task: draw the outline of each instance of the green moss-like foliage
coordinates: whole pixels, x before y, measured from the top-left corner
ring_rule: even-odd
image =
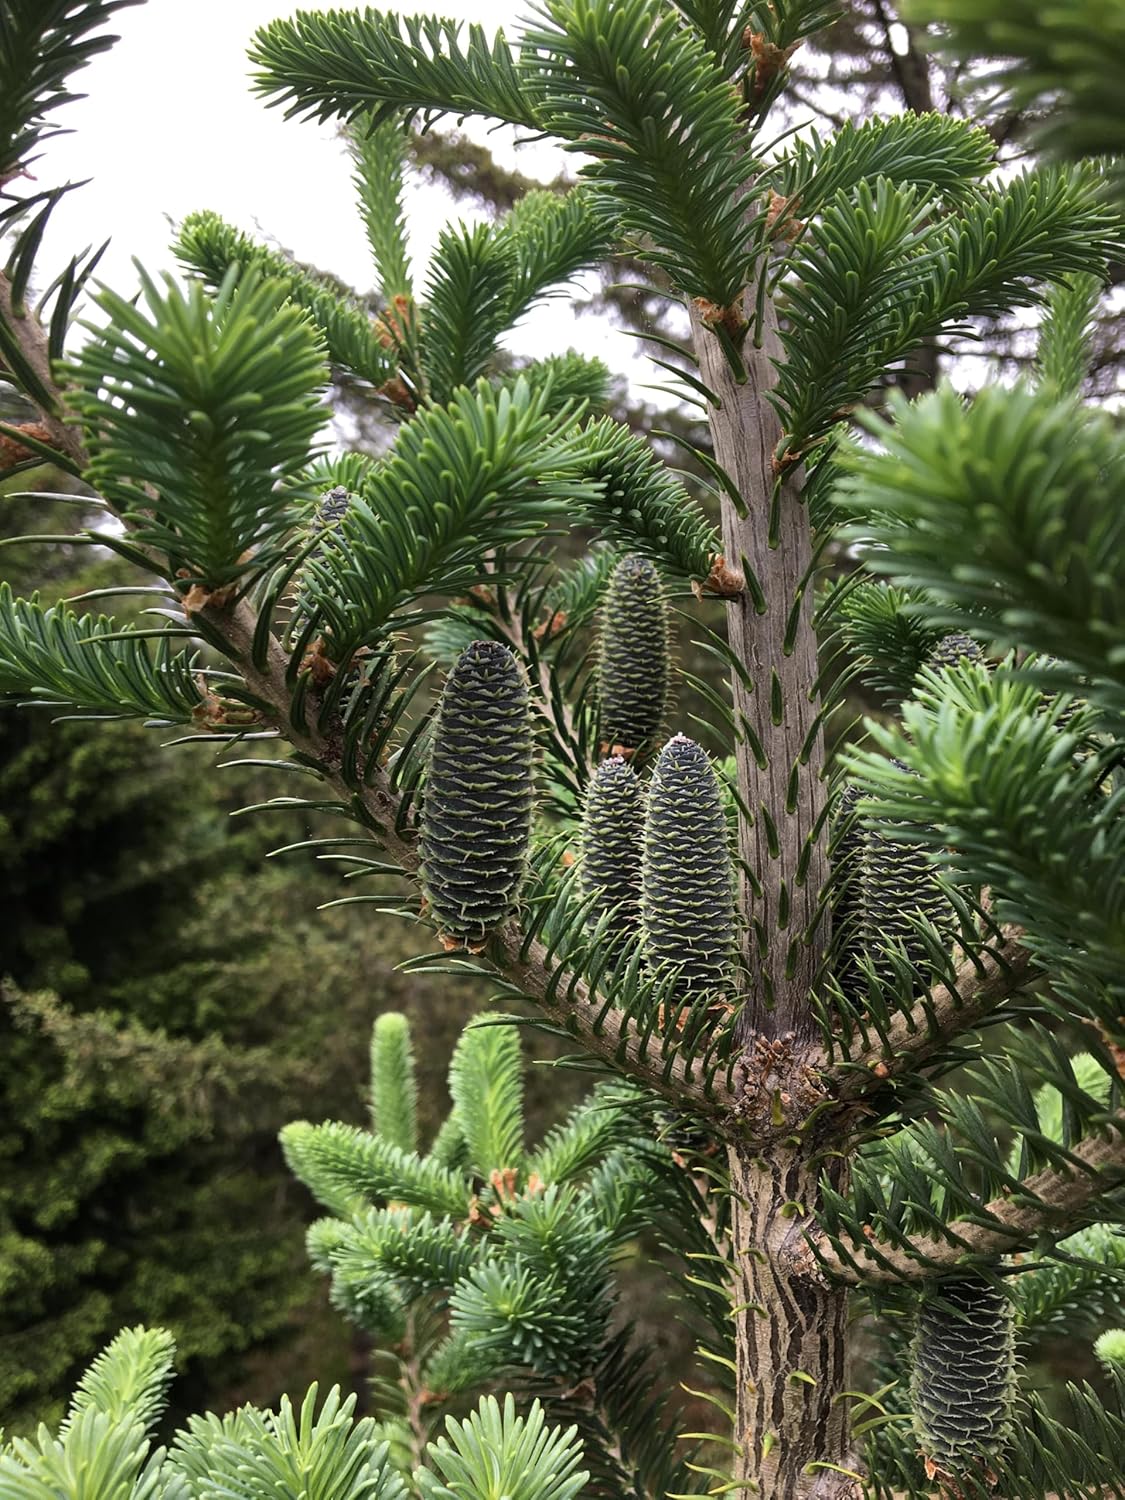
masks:
[[[528,689],[524,670],[510,651],[498,641],[476,641],[462,651],[447,680],[437,714],[421,822],[421,876],[426,897],[447,946],[479,949],[511,910],[526,865],[531,829],[533,790],[533,746]]]
[[[691,739],[678,734],[665,745],[654,767],[648,798],[642,867],[642,925],[646,955],[653,963],[677,965],[685,989],[721,993],[730,983],[735,937],[735,908],[727,823],[717,778],[706,752]]]
[[[587,922],[593,927],[607,911],[611,913],[608,930],[612,938],[623,939],[636,930],[639,921],[644,808],[643,784],[625,759],[614,756],[603,761],[594,772],[587,791],[583,823],[583,855],[581,869],[581,890],[584,898],[591,898]]]
[[[912,1352],[911,1387],[915,1430],[923,1455],[940,1469],[955,1475],[999,1451],[1008,1435],[1015,1384],[1015,1344],[1012,1306],[1004,1291],[977,1274],[935,1283],[921,1295]]]
[[[609,580],[601,612],[598,680],[600,737],[604,752],[644,755],[659,734],[668,706],[670,659],[668,609],[659,573],[650,560],[629,554],[616,565]]]
[[[983,664],[985,660],[984,655],[978,643],[971,637],[963,633],[955,632],[945,636],[939,641],[930,654],[926,665],[935,670],[959,665],[963,660],[973,664]]]
[[[387,1012],[377,1018],[373,1027],[370,1047],[371,1081],[370,1107],[373,1130],[392,1145],[406,1152],[415,1151],[418,1143],[416,1070],[407,1017],[399,1012]]]

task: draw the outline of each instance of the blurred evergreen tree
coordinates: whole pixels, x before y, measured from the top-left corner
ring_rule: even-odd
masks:
[[[77,1370],[125,1323],[148,1319],[173,1330],[186,1374],[175,1390],[177,1412],[229,1390],[273,1400],[285,1376],[285,1347],[311,1322],[322,1367],[347,1356],[340,1330],[320,1315],[323,1298],[304,1265],[304,1197],[284,1169],[275,1137],[294,1109],[362,1120],[366,1033],[378,1008],[426,1003],[433,1058],[422,1056],[428,1108],[440,1111],[444,1060],[471,1005],[469,992],[396,976],[396,932],[363,922],[353,910],[315,914],[314,903],[336,894],[335,881],[311,860],[263,865],[267,849],[292,838],[292,825],[278,820],[229,820],[233,809],[254,797],[253,770],[213,778],[208,750],[169,755],[136,723],[105,724],[94,738],[85,726],[2,706],[0,717],[0,968],[0,1288],[0,1427],[18,1432],[59,1414]],[[56,546],[0,550],[0,578],[51,601],[95,588],[136,586],[137,572],[108,551],[60,541]],[[0,487],[2,534],[76,530],[90,520],[82,506],[31,499],[29,489],[62,494],[79,488],[58,469],[8,478]],[[9,399],[6,420],[25,420],[26,412]]]

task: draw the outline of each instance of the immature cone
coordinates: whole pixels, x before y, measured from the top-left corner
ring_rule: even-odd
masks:
[[[353,498],[346,486],[338,485],[325,492],[318,501],[309,524],[310,533],[317,534],[339,524],[347,513]]]
[[[835,973],[846,995],[854,997],[865,989],[863,977],[855,962],[863,946],[863,886],[866,834],[856,814],[860,793],[858,787],[849,782],[841,792],[832,822],[832,924],[834,948],[837,955]]]
[[[1002,1291],[980,1275],[970,1275],[933,1284],[921,1295],[912,1350],[911,1386],[914,1428],[929,1471],[953,1477],[979,1469],[981,1462],[998,1453],[1008,1436],[1015,1385],[1015,1341],[1012,1305]]]
[[[533,747],[528,689],[524,671],[512,653],[497,641],[477,641],[465,648],[450,671],[438,710],[426,783],[420,836],[421,875],[424,892],[447,948],[481,949],[490,933],[508,916],[525,870],[531,831],[533,788]]]
[[[598,678],[600,737],[604,753],[622,754],[629,757],[647,749],[659,733],[666,713],[669,684],[669,617],[662,584],[655,566],[643,557],[628,554],[613,569],[605,592],[600,621],[600,654]]]
[[[642,924],[646,956],[654,963],[677,964],[683,987],[693,992],[723,992],[729,984],[735,937],[735,910],[727,825],[719,785],[707,754],[698,744],[679,734],[664,746],[653,770],[646,815],[642,869]]]
[[[985,659],[981,648],[973,638],[963,633],[951,633],[942,638],[930,653],[926,665],[935,670],[958,665],[963,660],[973,664],[983,663]]]
[[[897,842],[872,829],[864,833],[862,892],[863,911],[859,925],[861,946],[876,962],[876,966],[888,982],[892,981],[894,971],[888,961],[879,962],[879,952],[893,943],[904,951],[913,968],[920,968],[926,960],[926,946],[911,923],[911,918],[923,917],[938,928],[950,928],[951,906],[939,884],[934,867],[918,845]]]
[[[307,555],[293,582],[293,598],[294,604],[290,625],[295,636],[311,612],[306,593],[307,575],[306,571],[309,563],[323,554],[327,546],[340,545],[325,533],[334,532],[347,513],[354,497],[345,486],[340,485],[327,490],[320,496],[307,521],[308,538],[321,537],[320,541]]]
[[[593,927],[607,911],[611,913],[608,930],[612,937],[623,938],[635,930],[639,921],[644,807],[643,787],[635,772],[622,757],[612,757],[600,763],[588,786],[583,821],[583,856],[580,873],[582,897],[592,897],[587,920]]]

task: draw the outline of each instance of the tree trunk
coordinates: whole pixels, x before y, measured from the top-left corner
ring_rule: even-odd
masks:
[[[695,346],[703,381],[719,399],[708,411],[714,452],[742,498],[742,516],[728,495],[723,498],[723,538],[727,564],[747,573],[748,589],[728,606],[728,641],[747,674],[732,673],[739,791],[751,818],[740,819],[740,852],[744,869],[742,905],[752,936],[747,962],[752,994],[745,1015],[743,1041],[755,1033],[776,1039],[791,1033],[798,1047],[813,1041],[815,1030],[808,998],[827,936],[818,901],[829,870],[822,827],[826,796],[823,738],[816,724],[818,661],[812,618],[812,537],[801,495],[802,469],[792,469],[781,484],[773,471],[773,457],[783,430],[766,397],[774,382],[772,359],[782,356],[771,304],[766,303],[761,348],[743,347],[750,377],[740,385],[729,367],[717,338],[695,316]]]
[[[741,1449],[737,1476],[760,1500],[790,1500],[814,1496],[821,1500],[857,1500],[862,1488],[846,1471],[852,1468],[844,1391],[848,1390],[847,1290],[825,1287],[791,1272],[789,1251],[795,1227],[816,1195],[819,1169],[799,1146],[778,1145],[765,1160],[737,1145],[730,1148],[735,1276],[737,1394],[735,1439]]]
[[[827,877],[825,751],[818,721],[818,653],[813,621],[814,542],[802,497],[803,471],[792,467],[781,481],[773,465],[783,428],[767,398],[782,354],[773,307],[767,302],[758,347],[746,340],[747,379],[738,381],[717,338],[694,311],[693,330],[701,377],[716,398],[708,411],[714,452],[742,501],[723,495],[724,559],[747,575],[745,594],[728,605],[728,642],[740,666],[731,672],[739,788],[745,813],[740,819],[741,901],[749,938],[745,957],[749,995],[741,1023],[737,1112],[773,1144],[755,1151],[737,1142],[730,1148],[736,1336],[738,1480],[762,1500],[855,1500],[861,1487],[850,1474],[847,1411],[847,1293],[802,1279],[792,1256],[794,1236],[816,1200],[821,1159],[811,1134],[786,1135],[785,1121],[807,1112],[811,1054],[818,1037],[809,997],[829,935],[820,900]]]

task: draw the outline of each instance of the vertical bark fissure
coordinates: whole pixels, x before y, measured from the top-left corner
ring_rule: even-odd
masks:
[[[777,1147],[766,1160],[735,1146],[730,1150],[734,1253],[734,1297],[736,1310],[737,1438],[742,1450],[738,1477],[752,1494],[772,1500],[797,1500],[801,1497],[853,1497],[859,1494],[858,1482],[843,1470],[852,1469],[846,1405],[842,1394],[847,1388],[847,1292],[806,1278],[793,1277],[786,1269],[785,1245],[794,1221],[816,1192],[817,1166],[800,1147]]]

